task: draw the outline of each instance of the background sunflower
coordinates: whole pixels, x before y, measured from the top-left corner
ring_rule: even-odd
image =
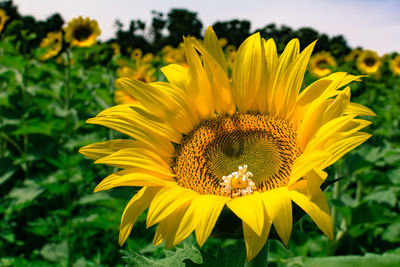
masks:
[[[68,43],[72,46],[85,47],[93,46],[96,42],[97,38],[101,33],[101,31],[96,20],[91,20],[89,17],[85,18],[80,17],[72,19],[64,29],[65,33],[65,38]]]

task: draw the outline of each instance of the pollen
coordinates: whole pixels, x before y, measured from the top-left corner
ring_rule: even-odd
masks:
[[[202,194],[212,194],[236,197],[252,193],[256,190],[261,192],[280,187],[287,186],[293,162],[301,154],[301,149],[296,142],[296,133],[288,122],[271,116],[256,114],[243,114],[237,113],[230,116],[220,116],[203,122],[189,134],[185,136],[183,142],[177,146],[171,167],[174,173],[177,183],[184,187]],[[247,165],[251,167],[252,172],[247,171]]]

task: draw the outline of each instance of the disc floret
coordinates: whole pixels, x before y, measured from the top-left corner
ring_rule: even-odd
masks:
[[[243,165],[238,167],[238,172],[234,172],[227,176],[223,176],[222,178],[223,182],[219,184],[223,186],[222,191],[223,193],[227,193],[232,195],[232,197],[236,197],[246,195],[252,194],[254,189],[256,189],[255,183],[248,177],[253,177],[252,173],[247,171],[248,167],[247,165]]]

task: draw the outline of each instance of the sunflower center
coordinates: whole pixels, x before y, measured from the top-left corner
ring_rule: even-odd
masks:
[[[251,185],[251,191],[264,191],[287,185],[294,160],[300,155],[300,148],[296,143],[296,133],[287,122],[267,115],[242,114],[238,113],[232,116],[222,116],[202,122],[198,127],[185,137],[183,143],[177,147],[172,167],[178,183],[182,186],[193,190],[201,194],[234,195]],[[235,178],[234,173],[238,171],[238,166],[240,171],[247,168],[252,171],[246,177],[245,172]],[[232,175],[230,182],[231,190],[226,191],[226,178]]]
[[[366,58],[365,61],[364,61],[367,66],[370,67],[374,66],[376,61],[374,60],[376,59],[370,58]]]
[[[83,25],[76,28],[73,33],[74,38],[80,42],[87,40],[90,37],[92,33],[92,29],[88,26],[85,26]]]
[[[319,61],[318,61],[317,65],[320,69],[321,68],[325,69],[327,64],[328,64],[327,60],[323,59]]]

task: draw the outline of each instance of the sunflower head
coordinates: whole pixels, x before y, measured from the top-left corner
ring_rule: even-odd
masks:
[[[0,31],[1,33],[4,27],[5,23],[9,18],[6,13],[5,10],[1,9],[0,10]]]
[[[400,76],[400,55],[397,55],[397,56],[390,60],[390,68],[392,71],[394,75],[399,76]]]
[[[315,42],[300,52],[298,39],[294,39],[288,43],[282,55],[278,56],[276,45],[272,39],[265,40],[257,33],[247,38],[237,51],[232,68],[232,78],[228,77],[228,65],[223,51],[213,30],[209,27],[206,31],[203,44],[192,38],[184,38],[183,47],[189,68],[174,64],[161,68],[168,81],[147,83],[128,78],[120,78],[115,85],[125,90],[138,101],[134,104],[118,105],[102,112],[86,122],[101,125],[120,131],[133,139],[113,140],[82,147],[80,153],[98,162],[123,169],[105,178],[96,188],[95,192],[121,186],[142,186],[141,190],[133,197],[126,207],[122,217],[119,241],[121,245],[126,241],[138,216],[148,208],[146,227],[158,224],[153,243],[155,245],[165,242],[167,248],[175,245],[183,240],[194,231],[198,243],[201,247],[210,235],[222,210],[229,209],[241,220],[249,260],[255,256],[266,243],[272,224],[284,244],[288,243],[292,228],[292,201],[302,208],[329,238],[333,237],[332,224],[328,204],[320,187],[328,174],[323,170],[335,162],[348,152],[368,139],[371,135],[359,131],[371,123],[356,116],[375,115],[370,109],[350,101],[350,89],[347,84],[360,78],[344,73],[335,73],[313,83],[301,91],[304,76]]]
[[[344,57],[344,60],[347,62],[356,61],[359,56],[362,52],[362,49],[358,48],[354,49],[349,53],[349,54]]]
[[[356,64],[357,68],[363,73],[368,74],[377,74],[382,64],[382,62],[378,55],[375,51],[369,50],[364,50],[362,52],[357,59]]]
[[[47,33],[46,37],[42,40],[39,47],[45,49],[45,53],[44,54],[40,56],[40,59],[44,61],[48,59],[58,55],[62,48],[62,32],[61,31],[57,32],[51,32]]]
[[[96,42],[97,38],[101,33],[100,29],[96,20],[92,20],[88,17],[84,18],[80,17],[72,19],[64,29],[65,33],[65,38],[68,43],[72,46],[87,47],[94,45]]]
[[[112,46],[114,56],[120,55],[120,45],[118,43],[114,42],[115,43],[111,43],[111,48]]]
[[[335,60],[329,52],[323,51],[318,53],[311,57],[309,64],[309,70],[312,75],[320,78],[328,75],[332,73],[331,69],[336,67],[337,65]]]

